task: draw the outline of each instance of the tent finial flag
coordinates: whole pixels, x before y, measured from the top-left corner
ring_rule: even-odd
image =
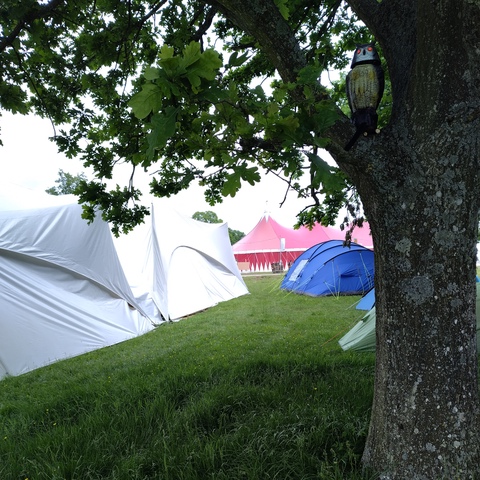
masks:
[[[268,205],[268,201],[267,199],[265,203],[265,207],[264,216],[267,221],[268,221],[270,213],[269,210]]]

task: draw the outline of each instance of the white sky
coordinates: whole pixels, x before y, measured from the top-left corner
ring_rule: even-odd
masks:
[[[0,180],[14,183],[30,189],[41,191],[54,186],[60,169],[74,175],[83,172],[90,178],[89,172],[84,169],[80,161],[69,159],[58,153],[55,144],[48,139],[53,135],[53,128],[49,121],[32,116],[13,115],[3,111],[0,120],[0,137],[4,143],[0,149]],[[276,221],[287,227],[292,227],[296,222],[296,214],[303,208],[311,203],[308,199],[298,199],[292,191],[283,206],[279,207],[285,195],[286,184],[270,173],[264,177],[261,182],[252,187],[247,182],[234,198],[226,197],[223,203],[212,207],[205,202],[201,187],[195,186],[166,201],[180,213],[190,217],[197,211],[214,211],[223,222],[228,222],[230,228],[250,233],[266,210]],[[114,172],[114,181],[122,187],[128,183],[130,169],[127,173],[116,177]],[[139,177],[135,183],[143,192],[148,193],[147,187],[143,188]],[[146,197],[145,204],[150,202]]]

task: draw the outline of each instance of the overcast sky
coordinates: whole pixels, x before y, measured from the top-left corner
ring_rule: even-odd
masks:
[[[68,159],[57,152],[56,147],[48,138],[53,135],[53,128],[49,121],[32,116],[12,115],[4,111],[0,119],[0,136],[4,145],[0,150],[0,164],[2,181],[12,182],[31,189],[43,191],[55,185],[59,169],[74,175],[83,172],[90,178],[89,172],[85,171],[80,161]],[[253,187],[246,183],[235,198],[227,197],[222,204],[212,207],[205,202],[201,187],[195,186],[168,200],[168,204],[181,213],[190,217],[197,211],[212,210],[233,229],[247,233],[254,228],[266,210],[282,225],[292,227],[296,221],[296,214],[305,206],[309,204],[308,200],[301,200],[292,192],[283,206],[279,206],[284,199],[286,184],[271,174],[263,178],[262,182]],[[113,180],[123,186],[127,184],[130,170],[126,169],[124,173],[119,173]],[[147,183],[138,178],[139,188],[146,192],[146,188],[141,187]],[[150,203],[147,196],[145,203]]]

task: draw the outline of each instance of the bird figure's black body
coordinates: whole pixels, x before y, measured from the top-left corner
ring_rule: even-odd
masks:
[[[346,87],[349,106],[352,112],[352,122],[355,126],[356,132],[354,136],[345,148],[347,151],[352,147],[360,135],[365,135],[377,133],[377,128],[378,116],[376,111],[383,95],[384,87],[384,74],[381,65],[380,58],[373,43],[358,45],[352,60],[351,69],[346,79]]]

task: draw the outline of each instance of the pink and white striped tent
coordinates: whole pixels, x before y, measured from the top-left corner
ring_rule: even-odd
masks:
[[[282,226],[266,213],[253,229],[243,238],[232,246],[234,255],[240,270],[247,271],[269,271],[274,263],[281,263],[285,269],[303,252],[314,245],[330,240],[344,240],[345,232],[333,227],[327,227],[317,224],[310,230],[306,227],[301,227],[297,230]],[[352,240],[361,245],[372,248],[373,243],[368,223],[364,222],[364,227],[355,229],[352,235]]]
[[[372,238],[370,227],[368,222],[363,222],[362,228],[357,227],[352,231],[351,241],[370,249],[373,249],[373,236]]]
[[[298,230],[282,226],[266,213],[250,233],[233,245],[234,256],[241,270],[260,271],[269,270],[273,263],[282,263],[284,267],[288,267],[302,252],[314,245],[328,240],[344,238],[344,233],[332,227],[324,227],[318,224],[311,230],[303,226]]]

